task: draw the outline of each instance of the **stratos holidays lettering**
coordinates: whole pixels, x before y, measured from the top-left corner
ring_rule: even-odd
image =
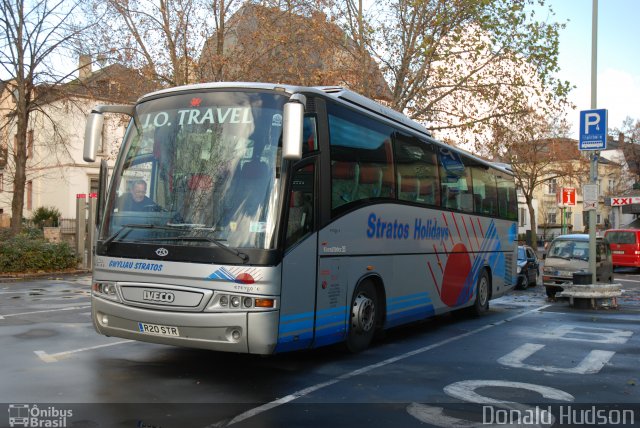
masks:
[[[448,227],[439,225],[437,219],[426,219],[416,218],[413,224],[413,231],[410,224],[399,221],[397,219],[391,220],[386,220],[378,216],[374,213],[370,213],[368,217],[366,234],[369,239],[388,239],[403,240],[411,238],[415,240],[445,240],[449,239],[449,231]]]

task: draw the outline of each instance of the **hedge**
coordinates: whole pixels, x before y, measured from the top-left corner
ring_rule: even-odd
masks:
[[[4,236],[0,240],[0,273],[9,272],[54,271],[77,267],[78,260],[73,249],[66,243],[50,243],[43,239],[42,232],[35,229],[26,229],[24,233],[11,237]]]

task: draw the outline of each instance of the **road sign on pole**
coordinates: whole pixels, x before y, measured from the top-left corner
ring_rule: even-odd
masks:
[[[588,210],[593,210],[597,209],[598,195],[598,188],[597,184],[584,184],[583,187],[583,210],[587,211]]]
[[[583,151],[594,150],[606,150],[607,130],[607,109],[596,109],[594,110],[586,110],[580,111],[579,147],[579,150]]]

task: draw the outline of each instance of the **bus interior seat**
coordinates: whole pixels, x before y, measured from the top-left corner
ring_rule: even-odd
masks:
[[[498,188],[497,190],[498,206],[498,215],[502,216],[506,216],[507,215],[508,207],[508,196],[507,189],[503,188]]]
[[[418,200],[431,205],[435,205],[438,203],[437,198],[437,193],[434,181],[428,178],[424,178],[419,180]]]
[[[312,206],[303,191],[290,191],[290,204],[287,231],[287,239],[304,234],[311,229],[312,215]]]
[[[384,197],[395,197],[395,186],[393,178],[394,177],[393,170],[392,166],[387,166],[382,168],[382,182],[379,196]]]
[[[418,199],[419,195],[420,184],[420,180],[414,176],[403,176],[398,173],[398,179],[399,199],[403,200],[414,201]]]
[[[443,207],[451,209],[458,209],[459,207],[458,190],[455,191],[448,187],[443,187]]]
[[[465,192],[460,192],[458,195],[458,209],[459,209],[466,212],[473,212],[473,205],[474,201],[473,196],[471,193]]]
[[[483,213],[483,200],[481,195],[479,194],[473,194],[473,211],[477,213]]]
[[[383,174],[382,170],[378,165],[372,164],[364,164],[360,166],[360,173],[358,183],[358,199],[365,199],[380,196],[382,188]]]
[[[359,165],[355,162],[335,161],[332,165],[332,207],[334,208],[349,202],[353,201],[358,190],[359,178]]]

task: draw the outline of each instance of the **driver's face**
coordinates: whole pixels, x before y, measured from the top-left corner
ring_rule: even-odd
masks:
[[[136,184],[132,189],[131,191],[133,199],[137,202],[141,202],[144,198],[146,193],[146,186],[145,186],[141,184]]]

